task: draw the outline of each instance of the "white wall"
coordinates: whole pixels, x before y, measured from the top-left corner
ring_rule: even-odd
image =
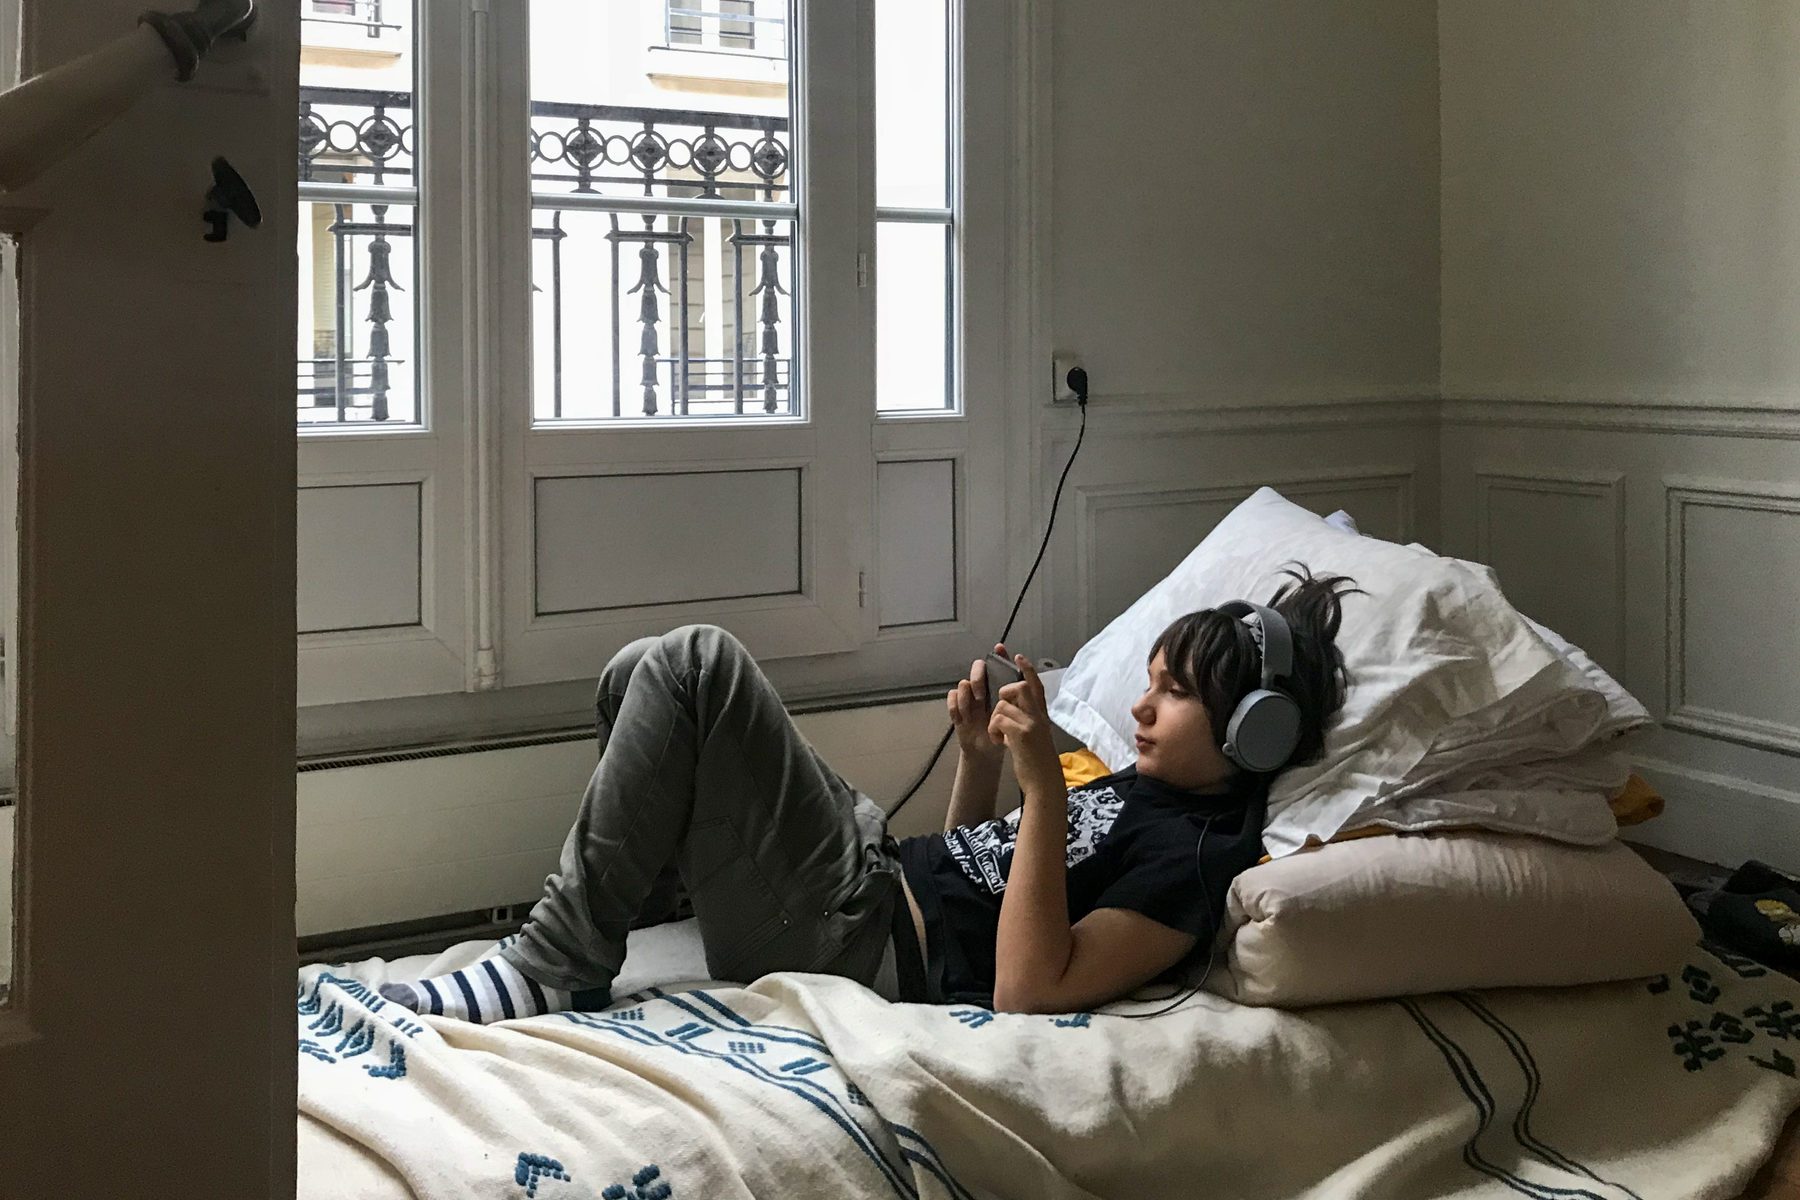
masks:
[[[1185,5],[1109,0],[1057,0],[1053,28],[1052,332],[1058,347],[1082,352],[1096,388],[1110,395],[1256,396],[1274,389],[1433,394],[1437,384],[1438,189],[1436,17],[1431,0],[1243,0]]]
[[[1515,603],[1590,648],[1665,724],[1642,750],[1647,775],[1669,795],[1668,813],[1633,836],[1726,864],[1753,856],[1800,870],[1800,434],[1800,147],[1800,6],[1772,3],[1445,2],[1439,15],[1442,71],[1442,312],[1444,539],[1447,550],[1492,561]]]
[[[1800,371],[1800,229],[1793,207],[1800,176],[1800,5],[1703,0],[1647,5],[1629,0],[1580,4],[1519,0],[1504,5],[1451,0],[1442,6],[1443,132],[1443,383],[1449,394],[1488,391],[1617,399],[1657,396],[1696,402],[1791,400]]]
[[[1083,357],[1093,389],[1088,436],[1065,497],[1049,579],[1046,644],[1032,651],[1062,658],[1200,540],[1232,503],[1265,482],[1280,484],[1323,513],[1344,504],[1378,533],[1436,539],[1438,231],[1437,17],[1431,0],[1260,0],[1177,6],[1109,0],[1055,0],[1052,13],[1047,333],[1054,350]],[[1074,413],[1038,404],[1036,412],[1037,527],[1074,438]]]

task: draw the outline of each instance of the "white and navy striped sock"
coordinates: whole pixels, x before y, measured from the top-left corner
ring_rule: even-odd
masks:
[[[594,1006],[594,992],[577,994],[543,985],[520,972],[503,958],[496,955],[460,970],[411,983],[386,983],[379,988],[381,996],[414,1012],[454,1017],[477,1023],[488,1023]]]

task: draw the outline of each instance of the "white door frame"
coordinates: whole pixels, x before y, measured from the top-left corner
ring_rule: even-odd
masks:
[[[0,1027],[0,1195],[293,1196],[294,1186],[294,810],[295,463],[292,402],[296,274],[297,0],[259,0],[260,20],[248,45],[230,48],[192,84],[165,86],[6,204],[44,213],[24,235],[22,273],[19,924],[13,995]],[[24,70],[38,72],[133,28],[142,0],[25,0]],[[208,245],[200,215],[214,155],[227,155],[259,194],[264,225]]]

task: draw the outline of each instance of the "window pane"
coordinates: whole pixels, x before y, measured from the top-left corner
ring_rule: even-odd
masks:
[[[300,204],[298,420],[302,426],[354,422],[418,423],[415,211],[412,206],[333,203]]]
[[[939,208],[949,206],[948,123],[949,6],[946,0],[921,4],[906,0],[875,0],[877,155],[877,202],[878,206]]]
[[[882,222],[877,227],[877,411],[941,410],[952,406],[953,391],[949,379],[949,335],[952,313],[949,280],[949,227],[937,224]]]
[[[417,381],[416,205],[416,123],[413,103],[416,69],[413,6],[410,0],[301,0],[302,31],[299,145],[302,205],[299,226],[300,293],[297,350],[297,412],[302,427],[359,421],[413,426],[420,422]],[[347,184],[401,189],[394,203],[378,204],[338,202],[331,189]]]
[[[795,416],[790,380],[793,335],[791,222],[627,213],[540,210],[534,214],[533,287],[534,417],[538,420],[660,417]]]
[[[791,11],[785,0],[533,0],[531,7],[531,165],[533,193],[533,413],[536,420],[798,415],[789,375],[794,333],[794,222],[783,208],[740,216],[681,212],[655,202],[673,199],[793,204]],[[649,200],[652,212],[622,211],[615,203]]]

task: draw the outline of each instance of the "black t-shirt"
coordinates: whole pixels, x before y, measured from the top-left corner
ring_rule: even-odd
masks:
[[[1068,792],[1067,903],[1071,925],[1097,908],[1125,908],[1198,938],[1194,951],[1158,979],[1176,975],[1209,951],[1231,878],[1259,860],[1267,785],[1251,777],[1228,795],[1184,792],[1129,769]],[[939,834],[912,836],[898,842],[900,862],[921,909],[930,946],[929,1000],[992,1006],[998,920],[1023,808],[1002,817]],[[1196,855],[1203,827],[1206,831],[1203,887]]]

